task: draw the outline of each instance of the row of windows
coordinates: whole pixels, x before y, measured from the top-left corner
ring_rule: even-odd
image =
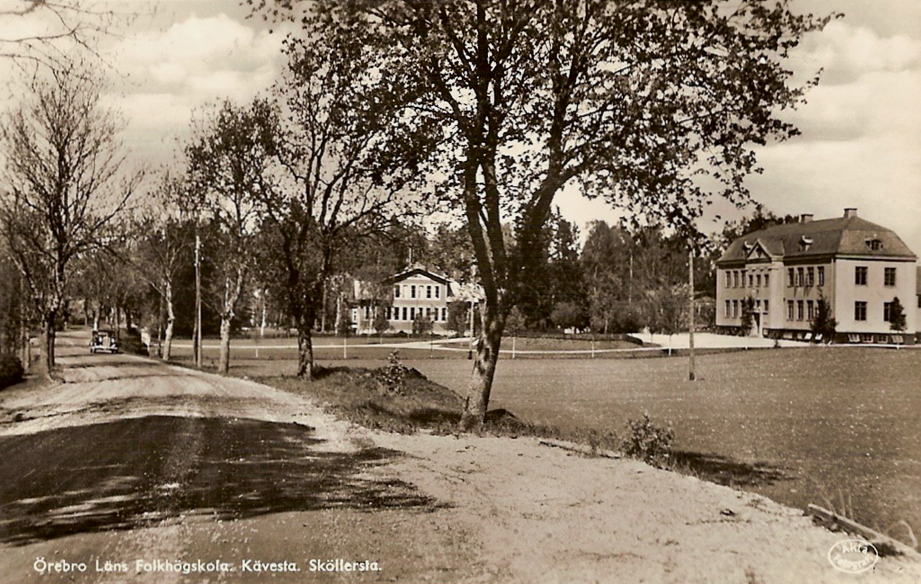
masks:
[[[725,272],[725,288],[732,288],[745,287],[746,279],[747,275],[748,287],[753,288],[769,287],[769,274],[755,274],[747,273],[747,270],[734,270]]]
[[[812,300],[805,301],[801,300],[797,301],[789,300],[787,302],[787,321],[800,321],[807,320],[811,321],[815,318],[817,306],[816,302]]]
[[[855,285],[867,286],[868,277],[868,266],[855,266]],[[888,287],[894,287],[896,284],[896,268],[892,267],[884,267],[884,285]]]
[[[414,321],[418,315],[423,315],[435,322],[439,321],[443,322],[447,320],[447,309],[443,307],[442,308],[422,307],[407,307],[390,307],[388,311],[388,319],[396,321]]]
[[[724,316],[727,318],[739,318],[742,309],[744,311],[744,301],[734,300],[725,300],[724,309]],[[757,312],[762,312],[762,300],[756,298],[754,307]],[[769,301],[765,299],[763,302],[763,314],[769,314]]]
[[[816,278],[820,287],[825,286],[825,266],[819,266],[817,267],[810,267],[788,268],[787,273],[787,287],[811,287],[816,285]]]
[[[441,286],[424,285],[425,293],[425,298],[440,298],[440,294]],[[418,292],[421,298],[423,286],[409,285],[409,298],[417,298],[417,287],[419,290]],[[406,286],[398,286],[394,286],[394,298],[401,298],[401,288],[405,288]]]

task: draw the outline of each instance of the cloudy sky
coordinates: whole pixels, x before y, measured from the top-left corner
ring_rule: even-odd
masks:
[[[823,13],[833,10],[846,15],[830,24],[823,32],[809,36],[795,54],[791,66],[804,76],[824,68],[821,84],[808,95],[808,104],[789,115],[802,131],[802,136],[786,143],[769,145],[758,153],[765,174],[752,177],[749,184],[755,198],[777,214],[813,213],[816,219],[839,216],[845,207],[858,207],[861,217],[894,229],[917,254],[921,250],[921,0],[791,0],[795,11]],[[179,141],[187,134],[192,113],[228,97],[242,102],[267,89],[284,63],[279,51],[284,30],[271,32],[267,23],[246,19],[248,11],[235,0],[131,2],[131,10],[144,9],[119,37],[105,40],[104,49],[113,65],[113,88],[106,101],[121,111],[128,124],[124,139],[137,156],[158,165],[169,162]],[[558,199],[563,213],[582,227],[593,218],[617,219],[601,202],[587,202],[570,192]],[[27,29],[20,19],[0,16],[0,40]],[[733,210],[717,205],[700,227],[709,232],[719,227],[713,215],[734,218]],[[126,11],[125,3],[106,2],[107,7]],[[1,9],[14,1],[0,0]]]

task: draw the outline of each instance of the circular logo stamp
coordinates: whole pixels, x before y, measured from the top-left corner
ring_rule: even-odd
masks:
[[[879,553],[875,547],[867,541],[855,539],[847,539],[834,544],[828,552],[828,560],[835,569],[848,573],[860,573],[870,569],[879,561]]]

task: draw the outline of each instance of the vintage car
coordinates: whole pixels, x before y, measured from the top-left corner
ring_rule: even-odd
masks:
[[[101,330],[97,331],[94,331],[92,340],[90,344],[90,352],[93,353],[99,352],[118,353],[119,349],[115,338],[111,331],[105,330]]]

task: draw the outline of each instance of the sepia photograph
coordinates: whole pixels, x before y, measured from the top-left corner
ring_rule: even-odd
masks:
[[[921,2],[913,0],[0,0],[0,582],[104,584],[394,583],[479,584],[917,584],[921,579]]]

